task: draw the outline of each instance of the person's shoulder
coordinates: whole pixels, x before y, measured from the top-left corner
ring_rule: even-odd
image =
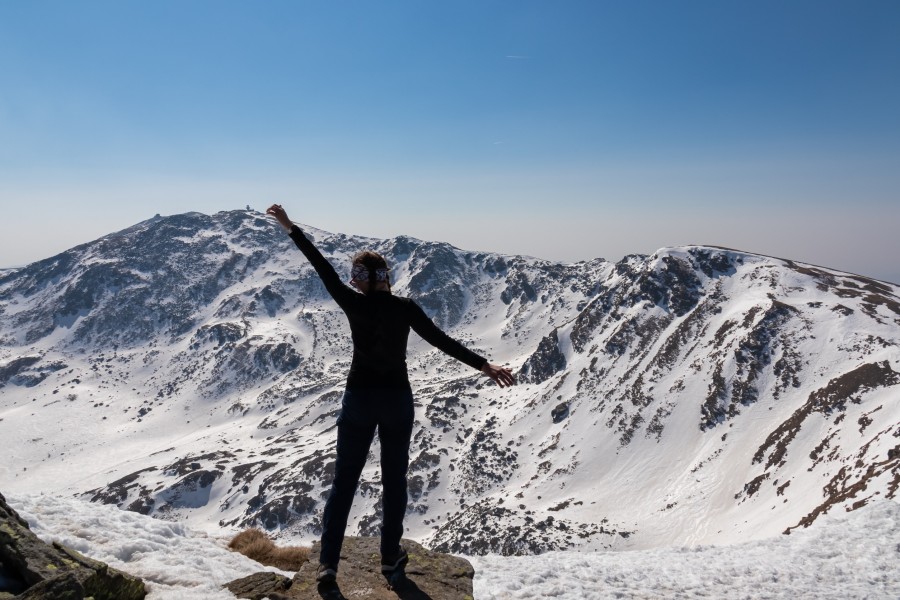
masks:
[[[411,298],[394,294],[391,294],[392,300],[398,305],[402,306],[407,309],[418,308],[419,305]]]

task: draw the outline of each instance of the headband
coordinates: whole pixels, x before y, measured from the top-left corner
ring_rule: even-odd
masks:
[[[352,266],[351,273],[351,281],[364,282],[369,282],[369,269],[365,265],[357,263]],[[389,282],[389,269],[385,268],[374,269],[376,282]]]

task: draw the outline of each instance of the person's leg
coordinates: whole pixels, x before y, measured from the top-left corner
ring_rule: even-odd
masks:
[[[381,463],[383,494],[383,520],[381,540],[381,549],[382,557],[393,557],[397,555],[403,531],[403,522],[407,506],[407,473],[409,461],[409,449],[414,417],[413,401],[411,392],[403,391],[391,395],[384,403],[378,429],[381,448]]]
[[[356,489],[374,434],[375,424],[353,410],[347,404],[349,393],[345,397],[344,407],[338,421],[337,446],[337,457],[335,467],[335,474],[330,493],[325,505],[323,519],[323,531],[321,541],[320,563],[337,568],[346,527]]]

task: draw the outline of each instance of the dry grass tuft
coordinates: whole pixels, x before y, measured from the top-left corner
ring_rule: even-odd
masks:
[[[239,532],[231,541],[228,547],[243,554],[247,554],[243,551],[248,545],[261,540],[268,540],[271,545],[273,543],[264,532],[256,528],[252,528]]]
[[[261,530],[253,528],[240,532],[233,538],[228,547],[264,565],[271,566],[288,571],[296,571],[309,559],[310,548],[296,546],[282,547],[277,547],[269,537]]]

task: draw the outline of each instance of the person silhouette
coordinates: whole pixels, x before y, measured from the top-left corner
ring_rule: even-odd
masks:
[[[383,513],[380,548],[382,572],[388,574],[404,566],[408,560],[407,551],[400,545],[408,499],[407,480],[409,449],[414,417],[413,396],[406,366],[407,342],[410,330],[450,356],[481,372],[503,388],[517,382],[509,369],[491,363],[446,334],[431,320],[414,300],[392,294],[390,282],[390,270],[384,257],[373,251],[360,252],[352,258],[350,286],[344,283],[331,265],[297,225],[293,224],[282,206],[275,203],[265,211],[282,225],[320,277],[326,289],[348,318],[353,346],[352,358],[337,424],[337,455],[334,478],[324,511],[317,581],[327,583],[335,581],[347,522],[353,499],[376,430],[382,447],[380,456],[383,492]]]

